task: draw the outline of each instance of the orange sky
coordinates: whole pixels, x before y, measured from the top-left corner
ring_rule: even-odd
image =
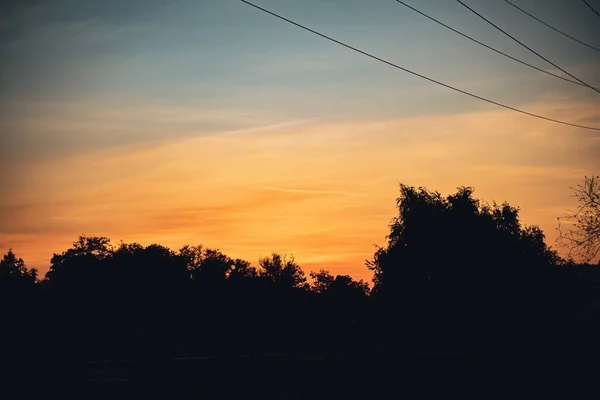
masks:
[[[369,121],[321,122],[317,120],[304,120],[179,140],[139,147],[76,154],[56,160],[52,158],[19,166],[19,189],[2,198],[2,229],[0,250],[11,248],[29,264],[45,272],[52,254],[68,248],[78,234],[109,236],[114,242],[160,243],[176,249],[185,244],[202,244],[254,262],[273,251],[293,254],[307,272],[321,268],[370,280],[363,262],[373,254],[375,244],[384,245],[388,222],[394,215],[399,182],[435,189],[447,194],[459,185],[475,186],[477,197],[490,201],[507,201],[522,208],[522,221],[540,225],[553,244],[557,217],[576,205],[568,189],[600,165],[588,150],[598,145],[598,138],[508,112],[496,111]],[[595,111],[585,104],[570,104],[568,109],[550,105],[534,107],[539,111],[561,113],[573,120],[593,116]]]

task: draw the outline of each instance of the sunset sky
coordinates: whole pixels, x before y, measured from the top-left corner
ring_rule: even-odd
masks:
[[[306,272],[322,268],[370,280],[364,263],[385,240],[400,182],[450,193],[460,185],[473,186],[477,197],[520,206],[524,223],[540,225],[553,246],[558,217],[577,205],[568,188],[600,168],[600,132],[568,127],[522,115],[475,100],[379,63],[269,16],[237,0],[125,1],[42,1],[2,2],[0,9],[0,252],[10,248],[30,266],[46,271],[53,252],[65,251],[80,234],[107,236],[117,242],[159,243],[177,249],[185,244],[201,244],[253,262],[273,252],[292,253]],[[600,127],[600,94],[519,65],[450,32],[392,0],[254,0],[257,4],[371,53],[438,80],[518,108],[575,123]],[[467,3],[565,69],[589,83],[600,87],[600,53],[568,40],[498,0],[471,0]],[[551,72],[559,73],[452,0],[406,0],[410,4],[481,41]],[[514,0],[518,5],[579,39],[600,47],[600,20],[581,2],[570,0]]]

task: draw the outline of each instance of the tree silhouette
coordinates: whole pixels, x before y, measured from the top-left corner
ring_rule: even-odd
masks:
[[[240,259],[235,259],[232,267],[229,272],[228,279],[234,282],[250,281],[256,279],[258,276],[258,271],[252,266],[250,262]]]
[[[304,273],[300,267],[295,261],[293,257],[289,258],[283,257],[279,254],[273,253],[271,257],[266,257],[259,259],[259,275],[269,281],[277,287],[284,288],[305,289],[309,287]]]
[[[373,259],[366,264],[374,271],[375,291],[384,290],[386,286],[402,287],[406,292],[422,292],[431,289],[452,286],[457,290],[461,287],[470,287],[473,280],[478,280],[479,284],[494,282],[483,279],[511,269],[524,267],[526,257],[545,265],[552,265],[557,254],[546,247],[543,233],[535,226],[522,226],[519,220],[518,210],[507,204],[487,206],[472,197],[473,189],[463,187],[458,189],[457,193],[444,198],[437,192],[431,192],[424,188],[417,189],[401,184],[401,194],[397,201],[399,215],[392,220],[387,246],[377,250]],[[525,269],[518,272],[525,273]]]
[[[311,291],[317,294],[329,296],[338,299],[343,302],[349,298],[355,297],[362,298],[367,296],[369,292],[368,284],[362,280],[356,281],[352,279],[349,275],[338,275],[334,277],[329,271],[321,270],[318,272],[311,272],[310,276],[313,280],[310,286]]]
[[[34,268],[30,269],[27,268],[23,259],[19,258],[13,253],[12,249],[9,250],[0,261],[0,287],[8,288],[9,287],[15,287],[19,288],[24,287],[30,287],[36,283],[38,274],[37,269]]]
[[[333,275],[329,271],[323,270],[318,271],[320,272],[311,272],[310,276],[313,280],[310,286],[311,290],[315,293],[320,294],[324,294],[329,290],[335,279]]]
[[[189,279],[189,273],[187,269],[187,259],[182,255],[174,252],[166,247],[156,244],[145,247],[137,243],[127,244],[122,242],[118,249],[111,254],[110,259],[106,259],[106,266],[102,272],[106,281],[106,286],[111,287],[120,281],[126,283],[126,287],[149,291],[153,290],[168,291],[177,290],[186,284]]]
[[[548,275],[558,258],[555,252],[545,246],[543,233],[536,227],[523,227],[519,221],[518,210],[507,204],[487,206],[472,196],[473,189],[461,186],[455,194],[443,197],[437,192],[401,185],[400,196],[397,200],[398,216],[391,221],[387,246],[377,250],[372,260],[366,264],[374,273],[374,294],[382,298],[405,318],[404,324],[415,326],[433,324],[430,330],[440,340],[449,340],[452,331],[463,340],[472,343],[491,334],[499,334],[501,328],[535,319],[543,314],[532,310],[548,299]],[[446,330],[442,337],[434,331],[438,329]],[[477,337],[468,337],[466,331]]]
[[[559,232],[558,243],[569,250],[569,257],[579,258],[589,262],[600,252],[600,176],[597,175],[584,178],[584,182],[572,189],[579,203],[577,211],[565,218],[570,227],[564,228],[560,223],[559,217]]]
[[[217,250],[210,249],[206,249],[201,246],[184,246],[179,252],[186,260],[188,269],[192,280],[208,284],[218,284],[224,282],[228,277],[230,273],[235,267],[235,261]]]
[[[54,254],[51,260],[51,265],[46,275],[45,282],[51,287],[66,289],[71,289],[84,290],[98,284],[96,278],[104,260],[108,259],[113,253],[114,249],[107,237],[89,237],[81,236],[73,244],[71,248],[60,254]]]

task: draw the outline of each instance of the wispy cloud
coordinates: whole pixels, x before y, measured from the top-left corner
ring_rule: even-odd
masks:
[[[385,237],[388,222],[393,216],[398,182],[425,186],[447,193],[462,185],[474,185],[477,195],[487,200],[507,201],[522,207],[524,222],[541,224],[552,242],[556,218],[551,211],[569,208],[569,189],[591,165],[599,166],[598,159],[580,152],[592,139],[573,130],[556,131],[552,125],[500,111],[434,117],[340,121],[296,120],[252,125],[246,128],[223,130],[221,134],[180,138],[131,151],[109,150],[83,153],[56,160],[40,160],[19,172],[19,190],[0,200],[3,217],[0,230],[5,246],[12,246],[22,257],[39,259],[36,242],[51,235],[58,250],[83,232],[106,235],[118,240],[159,242],[176,247],[184,243],[203,243],[220,248],[234,256],[255,259],[272,251],[292,252],[311,268],[326,267],[362,270],[363,261],[372,255],[374,242],[381,244]],[[32,202],[34,197],[45,201]]]
[[[141,147],[156,146],[167,142],[171,143],[184,139],[212,135],[229,135],[276,132],[286,128],[314,123],[315,119],[282,120],[282,117],[256,114],[250,112],[233,109],[207,109],[199,107],[159,107],[155,105],[141,106],[118,106],[101,103],[82,104],[70,103],[33,103],[23,108],[5,101],[0,108],[0,115],[4,116],[0,122],[0,131],[5,132],[2,138],[3,147],[12,149],[4,156],[4,162],[8,159],[51,159],[62,158],[69,155],[101,151],[124,147],[130,151]]]
[[[311,189],[286,188],[279,187],[264,186],[256,187],[263,190],[272,191],[278,191],[288,193],[300,193],[304,194],[325,195],[336,195],[351,196],[355,196],[355,193],[346,192],[333,190]]]

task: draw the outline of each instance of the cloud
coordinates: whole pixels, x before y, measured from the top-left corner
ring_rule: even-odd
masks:
[[[291,126],[310,123],[310,119],[278,121],[272,116],[263,116],[233,109],[209,109],[190,107],[160,107],[154,106],[142,107],[120,106],[98,103],[87,104],[67,103],[31,103],[26,105],[4,102],[0,108],[0,115],[5,116],[0,123],[0,131],[4,133],[2,140],[4,149],[11,149],[4,155],[4,161],[14,159],[55,159],[71,155],[119,148],[136,149],[189,138],[209,135],[247,133],[279,129]]]
[[[270,187],[257,187],[260,189],[270,191],[278,191],[288,193],[310,194],[319,195],[337,195],[352,196],[356,194],[352,193],[349,193],[341,191],[330,190],[310,189],[287,188],[275,187]]]

